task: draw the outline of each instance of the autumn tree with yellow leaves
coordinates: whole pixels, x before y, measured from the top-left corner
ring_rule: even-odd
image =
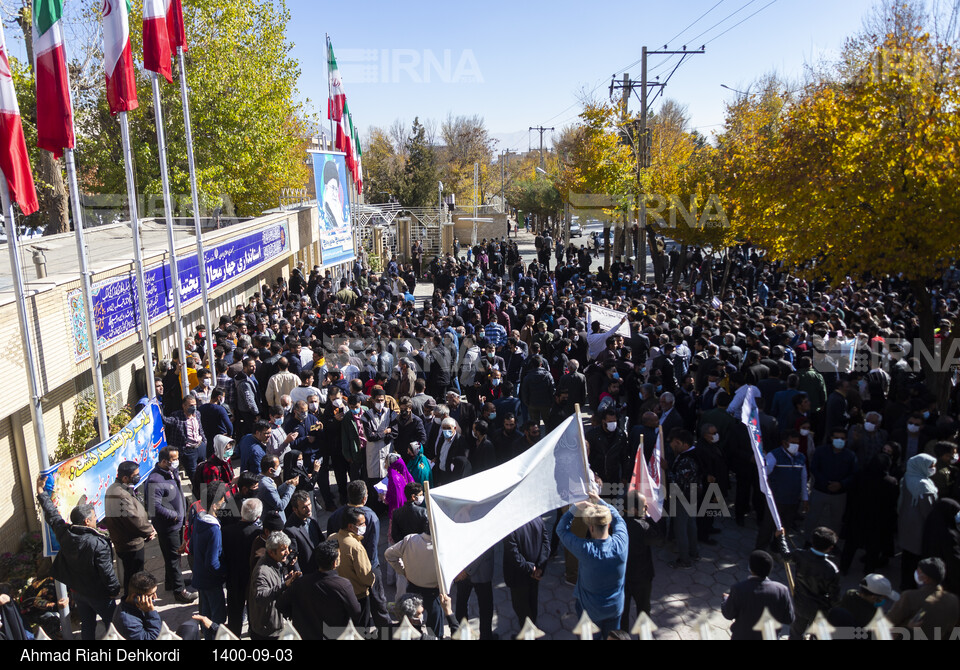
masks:
[[[923,344],[933,352],[935,323],[929,286],[960,252],[960,69],[956,47],[937,41],[917,27],[878,38],[865,54],[862,41],[847,53],[838,70],[843,76],[813,82],[776,123],[757,134],[735,179],[738,214],[742,214],[746,238],[767,250],[772,258],[801,268],[807,276],[837,281],[893,275],[907,279],[916,298]],[[948,370],[921,356],[925,372],[933,387],[944,388]]]

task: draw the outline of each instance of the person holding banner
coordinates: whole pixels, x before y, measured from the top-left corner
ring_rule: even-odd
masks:
[[[788,530],[792,528],[794,521],[801,512],[805,514],[809,512],[809,501],[806,459],[799,451],[801,437],[798,431],[790,431],[785,437],[782,445],[766,454],[765,461],[767,478],[783,527]],[[766,549],[772,541],[778,529],[774,528],[773,516],[767,513],[760,522],[755,549]]]
[[[585,610],[600,630],[600,639],[606,639],[609,632],[618,628],[624,605],[624,590],[625,574],[628,555],[628,536],[625,522],[617,510],[591,491],[589,500],[572,505],[558,523],[556,531],[564,547],[578,559],[578,576],[574,593],[578,618]],[[584,519],[588,529],[588,537],[582,540],[572,532],[571,527],[575,515]]]
[[[94,506],[81,501],[71,512],[69,524],[62,518],[46,490],[47,476],[42,474],[37,481],[37,500],[41,507],[45,521],[51,528],[60,546],[60,550],[54,560],[52,574],[56,580],[64,584],[73,591],[78,613],[81,619],[81,638],[86,641],[95,640],[96,620],[98,614],[106,627],[112,619],[121,588],[113,567],[113,553],[109,539],[97,530],[97,520]]]

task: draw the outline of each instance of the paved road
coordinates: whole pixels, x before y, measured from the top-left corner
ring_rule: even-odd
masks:
[[[701,546],[701,558],[691,570],[674,570],[667,565],[676,557],[674,542],[661,541],[654,549],[655,576],[652,594],[652,619],[659,628],[655,635],[656,639],[699,639],[699,623],[704,617],[713,637],[717,639],[729,639],[729,624],[719,612],[723,596],[733,584],[748,578],[747,558],[754,547],[757,529],[754,517],[749,515],[744,527],[737,526],[732,518],[720,518],[717,525],[723,531],[717,536],[717,546]],[[573,587],[564,583],[563,549],[550,561],[540,586],[540,618],[537,625],[546,633],[546,639],[575,639],[572,630],[577,620],[574,608]],[[502,639],[517,635],[520,625],[513,613],[507,589],[502,579],[502,552],[497,549],[494,583],[494,600],[495,604],[494,631]],[[172,630],[195,613],[196,607],[173,604],[171,595],[161,590],[158,608]],[[163,566],[156,543],[149,543],[147,551],[147,569],[159,576],[163,574]],[[519,245],[525,259],[534,255],[533,237],[521,231]],[[843,582],[844,589],[855,588],[862,576],[860,562],[855,562],[853,571]],[[415,289],[418,300],[432,296],[432,285],[422,284]],[[474,627],[478,625],[478,608],[474,597],[469,611]],[[897,584],[898,560],[887,568],[886,574]],[[783,567],[777,567],[771,577],[786,584]],[[385,523],[380,545],[382,551],[387,547]],[[393,587],[387,586],[387,594],[390,601],[395,597]],[[327,513],[321,512],[319,516],[322,528],[326,523]],[[551,526],[555,518],[553,514],[543,517]],[[803,544],[794,533],[794,544]]]

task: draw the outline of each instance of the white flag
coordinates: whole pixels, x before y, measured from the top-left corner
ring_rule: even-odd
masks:
[[[587,469],[581,438],[580,417],[576,415],[569,418],[555,430],[518,457],[504,464],[473,476],[429,491],[428,503],[433,519],[433,541],[441,573],[440,577],[448,592],[455,578],[478,557],[510,533],[534,519],[563,506],[588,499],[588,486],[592,479]]]
[[[759,423],[759,413],[756,402],[757,389],[753,386],[749,387],[741,408],[741,419],[747,428],[751,439],[751,444],[758,470],[760,487],[765,496],[775,528],[779,529],[783,528],[774,498],[770,489],[766,472],[766,465]]]

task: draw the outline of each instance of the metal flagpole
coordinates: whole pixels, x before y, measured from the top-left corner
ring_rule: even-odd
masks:
[[[92,274],[88,264],[83,224],[83,210],[80,202],[74,153],[74,149],[66,148],[64,152],[70,193],[70,197],[79,259],[82,290],[94,389],[97,402],[100,440],[106,440],[110,434],[103,382],[102,367],[96,325],[94,320],[93,299],[91,280]]]
[[[70,195],[70,200],[77,244],[85,315],[87,326],[93,383],[98,410],[99,433],[102,441],[106,440],[110,435],[109,423],[104,392],[102,368],[93,304],[92,277],[87,258],[83,224],[83,210],[80,199],[74,152],[73,148],[65,148],[64,152]],[[68,71],[67,73],[68,89],[70,96],[71,122],[73,135],[75,136],[75,126],[73,116],[73,100]]]
[[[207,332],[204,350],[211,372],[212,388],[216,386],[216,380],[217,376],[214,364],[214,355],[213,348],[214,338],[209,303],[204,249],[202,236],[197,178],[193,145],[192,130],[185,67],[185,61],[183,47],[178,47],[177,51],[180,73],[181,94],[183,107],[186,139],[188,164],[189,168],[197,250],[202,298],[202,312]]]
[[[332,45],[328,34],[326,34],[327,56],[328,91],[328,115],[330,124],[331,136],[331,145],[335,147],[336,139],[336,134],[334,128],[334,121],[330,115],[330,103],[332,100],[332,91],[330,77],[330,53],[332,49]],[[322,202],[321,204],[321,210],[322,208]]]
[[[189,391],[189,385],[187,371],[187,364],[181,305],[179,274],[177,264],[173,226],[173,217],[168,175],[165,138],[159,81],[159,74],[151,72],[151,79],[155,112],[156,127],[165,215],[165,226],[167,230],[168,244],[170,256],[170,275],[173,292],[174,314],[179,355],[181,388],[185,397]]]
[[[0,200],[3,210],[3,219],[7,234],[7,244],[9,253],[23,349],[31,397],[30,412],[34,430],[40,464],[44,470],[50,467],[49,454],[47,450],[42,410],[40,387],[35,365],[34,353],[29,329],[19,245],[11,199],[5,175],[0,170]],[[70,637],[69,606],[60,611],[61,624],[65,637]],[[59,601],[67,597],[66,587],[57,581],[57,596]]]
[[[132,154],[129,135],[127,112],[120,112],[118,116],[121,129],[130,215],[130,221],[133,238],[136,281],[140,318],[141,335],[143,343],[145,364],[146,392],[147,397],[152,400],[156,398],[156,392],[152,351],[150,340],[149,315],[147,305],[141,246]]]

